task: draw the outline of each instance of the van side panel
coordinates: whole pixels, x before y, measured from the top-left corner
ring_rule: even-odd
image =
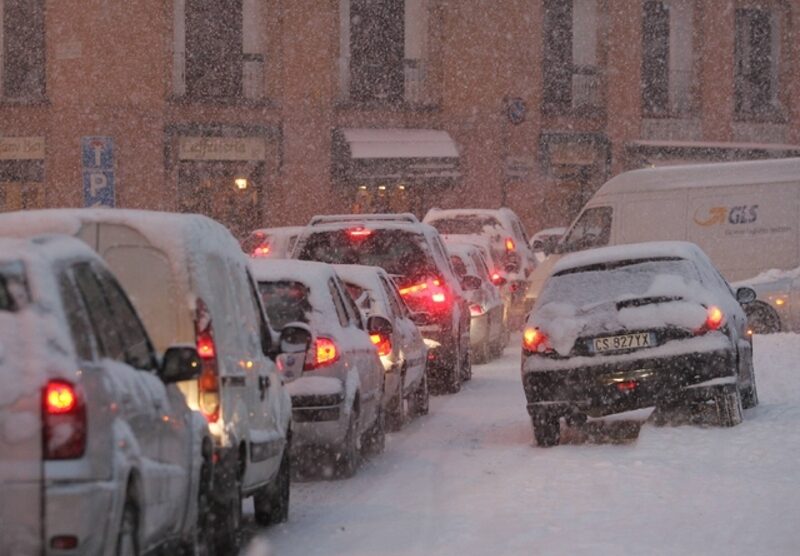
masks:
[[[616,219],[619,226],[619,234],[617,238],[612,239],[612,244],[631,243],[646,241],[673,240],[685,240],[687,236],[687,190],[674,190],[661,193],[634,193],[624,194],[622,203],[618,203],[619,209]]]
[[[736,186],[695,189],[689,191],[688,239],[701,247],[729,281],[745,279],[771,268],[789,269],[799,266],[798,255],[798,198],[800,194],[800,183]]]

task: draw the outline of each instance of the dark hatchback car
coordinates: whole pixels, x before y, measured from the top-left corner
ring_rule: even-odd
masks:
[[[381,267],[392,277],[419,327],[428,349],[429,378],[435,391],[453,393],[460,391],[461,381],[471,378],[470,339],[470,315],[461,284],[453,269],[443,242],[434,228],[402,215],[393,220],[391,215],[344,215],[312,221],[298,239],[293,255],[297,259],[340,264],[356,264]]]
[[[749,303],[756,295],[747,287],[734,292],[697,245],[683,242],[655,242],[595,249],[567,256],[559,261],[544,286],[523,332],[522,380],[537,445],[544,446],[559,444],[561,418],[574,422],[640,408],[714,407],[720,426],[733,426],[742,421],[742,409],[757,405],[758,401],[752,358],[752,341],[746,330],[746,318],[740,303]]]

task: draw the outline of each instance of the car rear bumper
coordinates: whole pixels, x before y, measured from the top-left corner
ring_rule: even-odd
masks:
[[[46,486],[45,496],[44,553],[52,556],[97,555],[109,553],[109,549],[105,545],[112,542],[116,537],[115,506],[114,501],[116,496],[123,496],[122,489],[116,481],[88,481],[86,482],[66,482],[52,483]],[[77,547],[72,550],[58,550],[50,548],[51,539],[59,536],[72,536],[78,539]]]
[[[292,427],[293,431],[292,442],[292,450],[299,449],[310,446],[320,446],[325,447],[339,445],[344,441],[348,427],[349,413],[346,409],[344,391],[338,394],[316,395],[298,395],[292,396]]]
[[[731,377],[735,379],[736,357],[734,349],[728,348],[701,352],[690,352],[663,357],[641,357],[608,363],[590,364],[574,368],[549,370],[540,368],[527,372],[523,363],[523,383],[529,414],[545,408],[551,411],[562,411],[566,414],[575,410],[597,416],[605,415],[677,401],[688,395],[687,388],[714,379]],[[537,367],[546,363],[537,360]],[[544,359],[535,355],[528,358]]]
[[[472,316],[470,322],[470,343],[473,348],[484,345],[490,338],[490,322],[489,313],[485,313],[478,316]]]

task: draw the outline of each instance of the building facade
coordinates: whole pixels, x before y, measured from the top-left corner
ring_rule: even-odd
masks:
[[[512,206],[531,230],[567,223],[603,181],[622,170],[653,165],[800,155],[800,0],[287,0],[0,0],[0,209],[99,205],[199,212],[220,220],[240,236],[254,227],[305,223],[315,213],[409,210],[422,215],[430,206]]]

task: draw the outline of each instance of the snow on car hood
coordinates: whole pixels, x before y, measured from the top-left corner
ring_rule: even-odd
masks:
[[[571,352],[577,339],[581,337],[617,333],[625,331],[662,328],[671,326],[689,329],[695,329],[702,325],[706,317],[706,307],[713,303],[711,293],[696,280],[670,274],[661,274],[650,276],[650,285],[636,293],[621,291],[626,287],[636,288],[636,282],[630,285],[615,283],[609,288],[598,279],[598,273],[586,273],[594,276],[569,275],[553,277],[548,281],[528,321],[529,325],[540,328],[547,336],[551,346],[559,355],[566,356]],[[584,290],[575,302],[570,302],[569,290],[573,287],[590,286],[581,282],[588,281],[594,282],[591,292],[595,294],[593,300]],[[566,287],[554,287],[554,280],[567,279]]]

